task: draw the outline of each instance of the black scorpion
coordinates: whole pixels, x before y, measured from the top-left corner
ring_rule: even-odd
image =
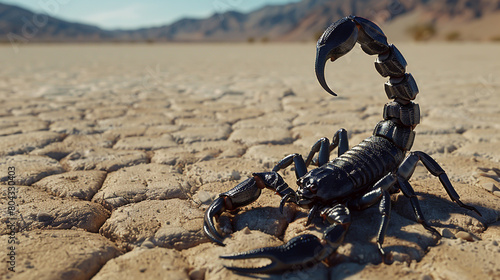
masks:
[[[435,235],[440,236],[438,232],[426,222],[414,190],[408,181],[420,160],[430,173],[438,178],[451,199],[460,206],[480,214],[478,210],[461,202],[446,173],[433,158],[421,151],[410,152],[415,136],[414,129],[420,120],[419,105],[412,102],[419,91],[413,76],[405,71],[407,62],[395,46],[387,43],[387,38],[381,29],[374,23],[364,18],[356,16],[350,16],[341,19],[329,26],[317,42],[317,53],[315,65],[316,76],[322,87],[332,95],[336,95],[327,85],[324,75],[325,65],[328,59],[335,60],[349,52],[357,41],[365,53],[378,56],[375,62],[375,68],[384,77],[389,77],[389,81],[384,84],[387,97],[395,101],[385,104],[383,115],[384,119],[377,124],[372,135],[354,147],[348,148],[347,132],[343,129],[337,130],[331,144],[327,138],[321,138],[313,146],[306,160],[299,154],[290,154],[277,163],[271,172],[255,173],[232,189],[219,195],[206,212],[204,222],[204,231],[210,239],[221,245],[223,238],[215,228],[213,218],[228,210],[233,210],[251,203],[259,197],[262,189],[267,188],[281,195],[280,212],[286,202],[290,202],[310,210],[306,224],[319,214],[330,224],[324,233],[323,244],[315,235],[305,234],[295,237],[282,246],[262,248],[242,253],[220,257],[227,259],[270,258],[272,263],[264,267],[256,268],[226,267],[239,273],[275,273],[323,261],[340,246],[351,223],[351,210],[363,210],[379,202],[381,220],[376,242],[381,254],[385,255],[382,245],[389,220],[391,205],[390,194],[401,191],[410,200],[417,222]],[[289,166],[294,163],[298,187],[297,191],[289,188],[277,171]],[[338,147],[338,157],[329,161],[330,152]],[[311,163],[319,166],[309,171],[306,169]]]

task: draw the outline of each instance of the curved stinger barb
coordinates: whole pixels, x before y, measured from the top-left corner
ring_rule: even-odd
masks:
[[[328,27],[320,38],[317,43],[317,49],[315,67],[316,76],[320,84],[326,91],[335,96],[337,95],[327,86],[324,74],[325,65],[328,59],[334,61],[338,58],[348,53],[354,46],[357,40],[358,34],[358,30],[355,23],[351,17],[346,17],[339,20]]]
[[[388,43],[385,35],[378,25],[367,19],[356,16],[350,16],[341,19],[329,26],[317,42],[317,49],[315,66],[315,70],[318,81],[326,91],[335,96],[337,95],[331,90],[327,84],[324,71],[327,60],[330,59],[333,61],[349,52],[354,46],[357,41],[360,44],[363,51],[370,55],[380,54],[388,52],[390,47]]]

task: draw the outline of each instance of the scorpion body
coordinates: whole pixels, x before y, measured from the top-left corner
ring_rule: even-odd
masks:
[[[389,77],[389,81],[385,83],[385,91],[389,99],[394,100],[385,105],[382,120],[376,126],[372,135],[350,149],[348,144],[347,133],[343,128],[334,133],[331,144],[328,138],[321,138],[312,147],[306,159],[297,153],[288,155],[276,164],[271,172],[255,173],[232,189],[219,195],[206,211],[204,223],[204,230],[208,237],[218,244],[223,245],[223,238],[217,231],[212,219],[227,210],[233,210],[251,203],[259,197],[262,189],[267,188],[281,196],[280,211],[286,203],[292,203],[310,210],[306,224],[319,214],[329,225],[324,233],[323,242],[313,235],[305,234],[293,238],[282,246],[263,248],[228,256],[220,256],[227,259],[270,258],[273,262],[265,267],[255,268],[226,267],[241,273],[274,273],[297,268],[323,261],[337,249],[343,241],[351,222],[350,212],[354,210],[362,210],[378,203],[381,217],[380,226],[377,237],[377,244],[381,254],[385,255],[382,245],[389,220],[391,207],[390,194],[401,191],[410,201],[417,221],[434,234],[439,236],[438,232],[426,222],[416,195],[408,181],[420,160],[430,173],[438,178],[452,200],[460,206],[480,214],[474,207],[463,204],[444,171],[437,162],[424,152],[410,151],[415,137],[414,129],[420,123],[420,110],[418,105],[412,102],[418,93],[418,88],[412,75],[406,72],[407,62],[395,46],[387,43],[387,38],[380,28],[369,20],[355,16],[348,16],[330,25],[318,41],[315,69],[317,78],[321,86],[332,95],[336,95],[327,85],[324,75],[324,70],[327,59],[334,61],[350,51],[357,41],[365,53],[378,56],[375,62],[375,68],[384,77]],[[277,171],[294,164],[298,188],[295,192],[284,181]],[[338,156],[330,161],[330,154],[337,147]],[[310,164],[318,166],[308,171]]]
[[[324,185],[335,186],[335,196],[331,198],[324,196],[325,203],[330,203],[336,201],[342,201],[352,196],[353,194],[366,192],[373,184],[385,175],[397,168],[404,158],[404,152],[398,148],[390,141],[380,136],[371,136],[349,150],[349,151],[319,167],[310,171],[299,179],[299,185]]]

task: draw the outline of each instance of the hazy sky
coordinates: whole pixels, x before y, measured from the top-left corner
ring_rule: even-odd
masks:
[[[0,0],[0,2],[16,5],[37,12],[44,12],[52,16],[67,20],[91,24],[110,29],[119,28],[132,28],[153,26],[167,24],[183,17],[205,17],[215,13],[233,10],[247,12],[258,8],[268,4],[280,4],[293,2],[297,2],[300,0],[146,0],[142,1],[124,0]]]

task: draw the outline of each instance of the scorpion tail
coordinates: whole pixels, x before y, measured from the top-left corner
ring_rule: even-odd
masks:
[[[326,62],[329,58],[333,61],[349,52],[354,46],[357,41],[360,44],[363,51],[370,55],[379,54],[385,54],[389,52],[390,47],[387,42],[387,38],[379,26],[367,19],[355,16],[350,16],[341,19],[329,26],[317,42],[317,49],[315,67],[316,76],[321,86],[332,95],[336,95],[328,86],[325,79],[324,70]],[[387,65],[377,65],[382,68]],[[406,61],[403,66],[406,66]],[[380,62],[379,64],[384,64]]]
[[[337,96],[329,87],[326,82],[324,73],[325,65],[329,58],[333,61],[349,52],[354,46],[357,40],[358,32],[355,22],[353,22],[351,17],[345,17],[330,25],[319,39],[317,43],[317,52],[315,66],[315,70],[317,78],[322,87],[332,95]]]
[[[239,260],[261,258],[266,258],[272,260],[271,264],[261,267],[249,268],[243,267],[225,267],[239,273],[267,273],[265,274],[279,273],[284,271],[304,268],[320,262],[326,258],[331,252],[327,246],[322,245],[320,241],[316,236],[308,234],[304,234],[291,239],[290,241],[283,245],[275,247],[267,247],[227,256],[220,256],[225,259]]]

